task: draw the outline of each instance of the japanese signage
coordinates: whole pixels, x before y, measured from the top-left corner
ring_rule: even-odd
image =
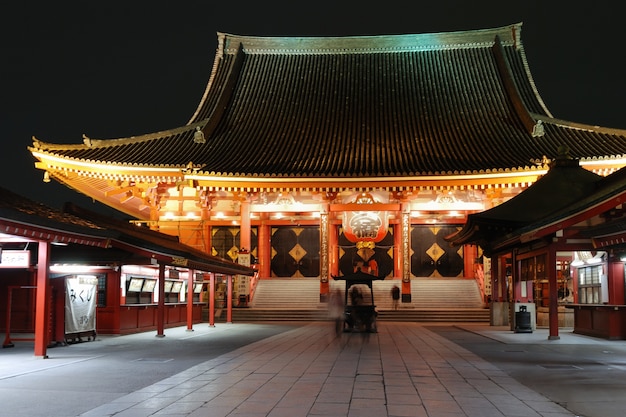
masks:
[[[66,278],[65,326],[65,333],[68,334],[95,330],[96,318],[95,318],[97,299],[97,277],[92,275],[79,275],[71,278]]]
[[[26,250],[2,250],[1,255],[0,268],[24,268],[29,267],[30,263],[30,251]]]

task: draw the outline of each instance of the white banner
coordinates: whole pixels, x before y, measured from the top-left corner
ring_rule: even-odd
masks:
[[[72,278],[66,278],[65,326],[65,333],[68,334],[95,330],[96,318],[95,319],[97,300],[97,277],[90,275],[79,275]]]

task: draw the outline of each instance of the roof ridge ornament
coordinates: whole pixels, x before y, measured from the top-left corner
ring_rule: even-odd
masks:
[[[204,133],[202,131],[200,126],[196,126],[196,130],[194,133],[194,143],[201,143],[201,144],[206,142]]]
[[[543,136],[545,132],[542,120],[537,120],[535,124],[532,129],[532,137],[539,137]]]
[[[570,149],[568,145],[561,145],[558,147],[557,154],[557,159],[573,159],[570,154]]]
[[[562,167],[579,167],[579,161],[575,158],[570,155],[570,149],[568,145],[563,144],[558,147],[557,154],[556,158],[552,162],[550,168],[557,166]]]

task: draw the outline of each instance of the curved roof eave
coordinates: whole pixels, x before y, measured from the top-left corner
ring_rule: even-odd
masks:
[[[568,140],[570,146],[578,142],[587,142],[573,153],[583,164],[613,163],[626,157],[618,152],[626,143],[626,130],[605,128],[569,122],[553,118],[545,107],[532,80],[521,42],[521,23],[496,28],[454,32],[401,35],[296,38],[243,36],[218,33],[219,45],[209,83],[199,108],[209,101],[204,117],[197,111],[187,125],[150,134],[113,139],[94,139],[84,136],[82,144],[59,145],[43,142],[33,137],[33,146],[29,148],[34,156],[82,170],[110,174],[155,176],[163,172],[168,175],[203,180],[228,178],[253,181],[333,181],[336,176],[353,181],[364,178],[375,182],[380,178],[419,181],[433,179],[456,180],[457,175],[469,180],[475,175],[485,178],[498,178],[500,173],[517,175],[535,171],[533,164],[545,165],[541,159],[553,153],[563,140]],[[513,87],[507,90],[510,98],[513,91],[517,101],[524,105],[522,110],[505,109],[506,115],[494,118],[489,112],[479,114],[484,120],[460,117],[465,113],[455,113],[459,124],[452,131],[465,133],[453,135],[439,131],[421,136],[394,136],[393,131],[382,130],[378,135],[394,139],[380,140],[379,136],[362,138],[349,143],[343,137],[344,147],[324,143],[324,152],[317,152],[320,146],[307,146],[305,142],[313,138],[332,138],[331,131],[322,136],[314,133],[322,120],[307,121],[307,131],[295,129],[299,126],[286,127],[292,136],[283,138],[275,131],[258,138],[257,124],[239,131],[240,142],[233,145],[230,127],[246,123],[224,122],[215,138],[208,134],[205,146],[192,143],[194,130],[218,126],[225,110],[221,106],[230,101],[232,84],[238,82],[238,67],[233,61],[224,64],[219,79],[215,79],[225,55],[237,56],[248,55],[346,54],[402,51],[453,50],[491,47],[505,44],[509,50],[497,59],[504,61],[517,57],[515,68],[507,66],[504,76]],[[238,158],[232,152],[232,146],[241,147],[259,142],[258,147],[249,147],[252,157]],[[540,122],[552,131],[543,135],[528,131],[528,122]],[[400,162],[402,156],[389,149],[406,149],[404,156],[413,155],[412,162]],[[480,153],[479,147],[493,149],[478,162],[471,160]],[[349,162],[340,153],[359,147]],[[386,161],[375,165],[370,161],[383,152]],[[525,105],[525,100],[536,101],[532,113]],[[283,147],[269,146],[280,140],[291,145]],[[491,124],[494,132],[480,131]],[[300,162],[286,162],[289,156],[296,158]],[[519,83],[527,85],[523,92],[517,88]],[[525,129],[520,129],[519,121],[525,119]],[[266,155],[264,160],[252,160],[262,154]],[[429,146],[430,154],[419,152]],[[349,131],[355,138],[361,131]],[[260,152],[266,149],[282,149],[278,151]],[[479,137],[486,143],[475,144]],[[502,154],[507,156],[506,162],[502,162]]]
[[[261,53],[265,54],[272,53],[309,54],[314,53],[327,54],[381,51],[393,52],[468,47],[474,48],[478,45],[493,45],[495,37],[499,35],[507,44],[519,44],[522,22],[493,28],[454,31],[411,34],[363,35],[334,37],[314,36],[299,37],[265,36],[254,36],[240,35],[223,32],[218,32],[218,56],[228,53],[233,53],[241,44],[248,54]]]
[[[125,145],[150,141],[172,137],[172,136],[194,131],[198,127],[203,128],[207,122],[205,119],[197,122],[161,131],[135,136],[117,138],[101,139],[95,139],[83,134],[83,144],[56,144],[42,141],[34,136],[32,137],[33,143],[32,148],[35,150],[44,150],[48,151],[59,150],[75,150],[95,148],[101,148]]]
[[[159,171],[170,174],[180,173],[182,169],[189,165],[182,165],[162,164],[156,165],[135,163],[129,164],[107,160],[94,160],[68,157],[58,153],[49,152],[34,148],[28,148],[35,157],[41,160],[45,160],[49,162],[56,162],[60,165],[71,165],[76,170],[81,170],[87,172],[93,171],[93,169],[87,169],[92,167],[97,166],[99,171],[111,171],[112,173],[120,171],[135,171],[139,174],[143,172],[152,172]]]

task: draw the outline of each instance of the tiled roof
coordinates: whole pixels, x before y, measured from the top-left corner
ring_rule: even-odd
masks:
[[[228,274],[254,275],[253,269],[197,250],[179,242],[178,237],[135,226],[124,221],[113,219],[68,203],[63,211],[56,210],[0,187],[0,233],[18,236],[35,240],[53,241],[105,248],[114,248],[126,250],[136,255],[141,253],[144,258],[148,255],[162,255],[166,258],[177,258],[184,259],[188,267],[205,271]]]
[[[626,168],[621,169],[606,177],[601,177],[586,170],[578,165],[578,161],[560,157],[555,160],[547,174],[520,194],[500,205],[485,211],[469,215],[466,223],[461,230],[445,239],[457,246],[467,244],[479,244],[485,252],[491,254],[494,250],[509,250],[512,244],[526,240],[531,241],[553,232],[584,222],[594,216],[610,210],[621,204],[626,194]],[[588,224],[577,232],[583,237],[594,237],[624,233],[625,220],[621,218],[609,222],[592,225]]]
[[[189,267],[205,270],[218,273],[253,275],[253,269],[204,252],[179,242],[178,236],[170,235],[149,229],[145,227],[136,226],[124,221],[116,219],[82,208],[71,203],[66,203],[63,211],[96,222],[115,234],[115,240],[124,246],[140,248],[153,253],[161,253],[186,259]]]
[[[218,33],[219,45],[208,86],[198,107],[188,124],[171,130],[141,136],[108,140],[86,139],[81,145],[54,145],[35,139],[31,149],[80,161],[97,161],[108,164],[183,169],[191,164],[202,173],[209,175],[243,177],[396,177],[526,170],[542,164],[542,160],[553,157],[561,145],[568,146],[573,157],[579,160],[620,158],[626,148],[626,131],[579,125],[553,118],[543,102],[534,84],[521,41],[521,23],[505,27],[461,32],[405,35],[294,38],[241,36]],[[197,127],[203,130],[204,143],[196,143],[193,137]]]
[[[9,190],[0,187],[0,233],[11,234],[36,239],[52,241],[56,240],[64,242],[81,242],[88,245],[105,246],[107,239],[111,236],[106,229],[88,220],[56,210],[45,205],[31,200]]]

